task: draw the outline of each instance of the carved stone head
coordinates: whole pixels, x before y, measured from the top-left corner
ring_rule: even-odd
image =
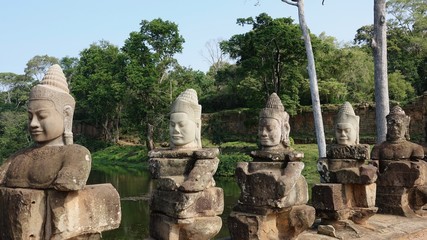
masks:
[[[198,100],[197,93],[194,89],[187,89],[179,95],[173,103],[171,107],[169,133],[170,131],[170,144],[172,148],[198,149],[202,148],[201,139],[201,105],[198,104]]]
[[[68,85],[66,79],[60,66],[56,64],[51,66],[41,82],[32,88],[30,92],[28,107],[29,121],[29,129],[32,139],[37,143],[43,145],[64,145],[73,144],[72,123],[75,105],[75,100],[69,93]]]
[[[265,108],[261,109],[259,123],[258,135],[260,143],[262,149],[267,150],[275,150],[282,149],[286,148],[290,146],[289,135],[290,130],[289,119],[289,115],[284,109],[284,107],[280,99],[276,93],[272,93],[269,98],[266,104]]]
[[[386,117],[387,123],[387,131],[386,140],[389,141],[395,141],[410,140],[409,131],[410,117],[406,115],[402,108],[399,106],[394,106]]]
[[[359,123],[360,119],[359,116],[356,116],[354,110],[349,102],[345,102],[340,108],[335,120],[334,130],[337,143],[343,145],[354,145],[359,144]]]

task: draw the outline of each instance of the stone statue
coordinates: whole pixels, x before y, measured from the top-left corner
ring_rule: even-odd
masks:
[[[422,216],[426,215],[427,191],[427,163],[423,160],[424,156],[424,150],[422,146],[409,141],[409,129],[410,117],[405,114],[401,107],[395,106],[386,117],[387,123],[387,130],[386,141],[374,146],[372,150],[372,160],[379,160],[379,177],[377,181],[378,188],[377,191],[377,205],[380,212],[384,213],[407,216]]]
[[[187,89],[178,96],[171,106],[169,131],[170,135],[170,149],[154,149],[149,152],[150,172],[156,184],[156,188],[153,192],[150,207],[150,237],[157,239],[181,239],[196,240],[212,239],[221,229],[222,221],[219,215],[223,212],[224,202],[222,189],[215,187],[215,181],[213,177],[217,169],[219,161],[217,157],[219,153],[218,148],[202,148],[201,139],[201,107],[198,103],[198,99],[196,91],[192,89]]]
[[[273,93],[270,97],[268,102],[266,103],[266,107],[261,110],[259,118],[259,125],[258,136],[261,146],[261,150],[269,151],[270,150],[284,150],[290,147],[289,134],[290,130],[289,119],[289,114],[285,111],[283,106],[277,94]]]
[[[374,147],[372,153],[372,159],[381,160],[402,160],[419,161],[424,158],[424,152],[422,146],[416,144],[409,141],[410,140],[409,131],[410,117],[406,115],[402,108],[398,106],[394,106],[389,115],[386,116],[387,128],[386,141]]]
[[[375,163],[370,162],[370,147],[366,144],[359,144],[359,124],[360,118],[355,113],[350,103],[346,101],[340,108],[335,120],[334,129],[336,140],[336,144],[331,144],[327,146],[327,157],[318,161],[318,170],[321,176],[321,183],[314,186],[312,190],[312,199],[313,205],[316,209],[316,215],[322,219],[322,224],[331,224],[335,226],[343,226],[340,222],[349,219],[356,223],[360,224],[364,223],[379,210],[375,206],[377,170]]]
[[[197,149],[202,148],[201,139],[201,105],[198,104],[197,92],[193,89],[188,89],[179,95],[173,103],[171,107],[170,122],[170,144],[172,148],[179,149]]]
[[[8,206],[12,209],[20,207],[19,203],[6,200],[16,195],[23,196],[22,203],[28,196],[37,195],[41,199],[34,208],[39,207],[47,211],[46,215],[28,219],[20,219],[23,226],[26,221],[52,227],[48,230],[35,230],[33,226],[27,226],[32,229],[8,226],[16,224],[16,218],[13,222],[1,221],[0,226],[0,239],[7,239],[11,236],[26,239],[32,234],[26,236],[30,231],[37,239],[48,239],[56,237],[77,236],[83,232],[79,230],[74,229],[63,222],[59,223],[54,219],[48,218],[63,217],[64,213],[71,210],[52,202],[60,200],[71,199],[68,192],[80,190],[81,196],[87,196],[92,190],[84,189],[91,169],[91,156],[89,150],[82,146],[73,143],[72,125],[75,102],[74,98],[70,95],[67,82],[60,66],[56,64],[51,66],[41,82],[32,88],[29,96],[28,111],[29,120],[28,125],[29,131],[35,145],[17,152],[7,159],[0,168],[0,197],[1,205]],[[117,228],[120,221],[120,216],[115,216],[116,226],[96,226],[97,222],[82,222],[80,228],[84,228],[87,223],[94,230],[84,232],[86,234],[93,233],[97,235],[102,231]],[[117,196],[116,207],[120,213],[119,197],[113,186],[98,186],[106,192]],[[88,206],[94,199],[83,197],[76,201],[83,201]],[[48,207],[62,208],[61,213],[55,212],[55,210]],[[5,208],[0,214],[11,214]],[[95,217],[112,217],[108,215]],[[90,210],[84,214],[92,214]],[[56,191],[64,192],[59,195]],[[47,214],[50,210],[54,214]],[[24,216],[15,216],[19,219]],[[97,204],[103,204],[102,200]],[[23,214],[29,213],[23,210]],[[10,229],[5,232],[5,228]]]
[[[315,216],[314,208],[307,205],[308,197],[308,187],[305,178],[301,174],[305,164],[301,161],[304,153],[296,152],[290,147],[289,136],[290,129],[289,122],[289,116],[276,93],[272,93],[260,114],[258,135],[259,139],[260,150],[251,152],[252,162],[239,162],[236,169],[236,176],[241,192],[238,203],[233,209],[228,221],[229,229],[232,239],[294,239],[303,231],[313,224]]]
[[[75,102],[74,98],[69,94],[68,85],[59,65],[53,65],[46,74],[41,83],[35,86],[31,89],[28,106],[29,123],[28,124],[30,134],[35,143],[35,146],[20,151],[13,155],[2,165],[0,173],[0,183],[4,186],[9,187],[32,188],[41,189],[52,188],[62,191],[78,190],[83,188],[89,175],[91,166],[91,159],[90,152],[84,147],[73,143],[72,124]]]

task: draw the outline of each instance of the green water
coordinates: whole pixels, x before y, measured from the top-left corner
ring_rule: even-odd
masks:
[[[121,171],[108,170],[108,172],[92,170],[87,184],[106,183],[110,183],[116,188],[120,195],[121,199],[122,219],[120,227],[117,229],[105,232],[101,235],[103,239],[112,239],[117,240],[121,239],[132,240],[139,240],[149,237],[148,229],[149,225],[149,202],[150,192],[153,186],[149,172]],[[240,194],[240,190],[236,182],[233,178],[215,178],[217,184],[216,185],[224,190],[224,200],[225,204],[224,211],[222,215],[223,223],[221,231],[216,237],[217,239],[229,236],[226,222],[233,206],[237,204],[237,200]]]

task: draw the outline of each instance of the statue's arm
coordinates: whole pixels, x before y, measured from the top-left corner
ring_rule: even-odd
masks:
[[[7,161],[3,163],[0,167],[0,186],[4,185],[5,180],[7,171],[8,171],[11,161],[9,160],[7,160]]]
[[[73,145],[73,148],[68,149],[65,154],[64,152],[63,165],[56,178],[52,186],[57,190],[62,191],[71,191],[78,190],[82,189],[85,185],[90,173],[91,165],[91,156],[89,150],[82,146],[78,145]]]
[[[420,161],[424,159],[424,150],[422,146],[417,144],[416,147],[414,147],[411,157],[411,160],[416,161]]]

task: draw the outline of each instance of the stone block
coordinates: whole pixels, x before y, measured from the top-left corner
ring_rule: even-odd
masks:
[[[327,147],[327,158],[330,159],[348,159],[365,160],[370,158],[370,146],[367,144],[349,145],[329,144]]]
[[[375,207],[376,195],[376,191],[377,187],[375,183],[371,183],[373,184],[364,185],[360,184],[353,184],[351,185],[352,189],[354,203],[352,204],[354,207],[358,207],[367,208]]]
[[[418,162],[410,161],[400,161],[382,160],[379,162],[380,168],[380,173],[377,182],[378,186],[387,186],[412,187],[418,185],[423,185],[426,183],[427,169],[427,163],[422,161]]]
[[[378,186],[377,189],[376,201],[376,205],[379,213],[396,215],[412,217],[415,215],[414,211],[410,208],[409,203],[409,196],[410,192],[409,189],[402,187],[386,187],[382,186],[382,187]]]
[[[51,232],[46,232],[47,239],[67,239],[87,234],[97,234],[101,232],[118,228],[120,224],[121,218],[120,196],[114,187],[110,184],[98,184],[96,185],[87,185],[83,190],[68,192],[61,192],[53,190],[48,190],[48,199],[50,210],[50,215],[51,221],[48,221],[47,229],[51,229]]]
[[[217,216],[209,217],[200,217],[188,219],[180,219],[172,218],[163,214],[157,213],[151,213],[150,216],[150,224],[149,228],[150,236],[155,239],[160,240],[192,240],[213,239],[217,235],[220,230],[222,226],[222,222],[221,218]]]
[[[223,190],[220,188],[213,187],[200,192],[191,193],[187,193],[179,191],[166,191],[158,190],[154,191],[151,200],[150,207],[151,213],[160,213],[177,218],[189,218],[210,216],[214,216],[222,214],[224,207],[224,203]]]
[[[198,192],[211,187],[215,187],[215,181],[213,177],[217,169],[219,162],[219,158],[214,158],[212,159],[197,159],[194,164],[190,172],[186,177],[184,181],[179,188],[181,191],[188,192]]]
[[[237,212],[232,212],[228,218],[228,226],[230,233],[231,239],[259,240],[260,239],[279,239],[279,231],[277,228],[276,217],[277,216],[273,214],[269,215],[259,215],[247,213]]]
[[[253,173],[261,171],[268,171],[272,173],[273,174],[280,176],[282,171],[286,166],[287,164],[284,162],[247,162],[247,173]]]
[[[308,188],[305,179],[301,174],[304,164],[303,162],[288,162],[285,167],[282,163],[276,162],[251,162],[249,163],[238,163],[236,170],[236,177],[241,190],[241,195],[239,199],[239,203],[257,206],[269,206],[282,208],[296,205],[305,204],[308,200]]]
[[[47,214],[46,205],[46,193],[42,190],[0,187],[0,239],[44,239],[44,228]]]
[[[280,212],[277,217],[277,225],[279,232],[279,239],[293,239],[298,236],[302,232],[310,228],[314,222],[315,218],[315,210],[312,206],[304,205],[298,205],[290,208],[290,212]]]
[[[342,184],[323,183],[321,184],[316,184],[312,189],[312,202],[315,209],[331,211],[343,210],[349,207],[349,203],[345,194]]]
[[[165,149],[155,149],[149,152],[148,154],[149,158],[172,158],[172,159],[176,158],[180,159],[183,158],[204,159],[211,159],[216,158],[219,154],[219,149],[217,148],[204,148],[195,150],[193,149],[169,149],[163,148]]]
[[[154,189],[157,189],[167,191],[173,191],[178,189],[185,180],[185,176],[164,176],[166,177],[161,177],[153,181],[155,186]]]
[[[148,162],[149,162],[149,168],[151,175],[153,179],[157,179],[162,177],[175,176],[180,176],[187,175],[190,171],[193,165],[195,160],[189,157],[185,158],[150,158]]]
[[[245,212],[232,211],[228,219],[228,223],[230,234],[233,239],[248,239],[252,240],[259,239],[294,239],[303,231],[309,228],[313,224],[315,217],[315,211],[313,207],[305,205],[300,205],[286,208],[271,210],[266,214],[256,214]]]
[[[328,159],[326,160],[327,162],[328,168],[330,171],[334,171],[339,170],[346,168],[358,168],[362,165],[364,164],[364,160],[360,161],[352,159]]]
[[[304,153],[295,151],[290,148],[287,150],[274,151],[268,150],[270,151],[260,150],[253,151],[249,154],[253,159],[253,161],[258,162],[256,161],[267,162],[278,162],[276,161],[282,162],[297,161],[301,161],[304,157]]]

